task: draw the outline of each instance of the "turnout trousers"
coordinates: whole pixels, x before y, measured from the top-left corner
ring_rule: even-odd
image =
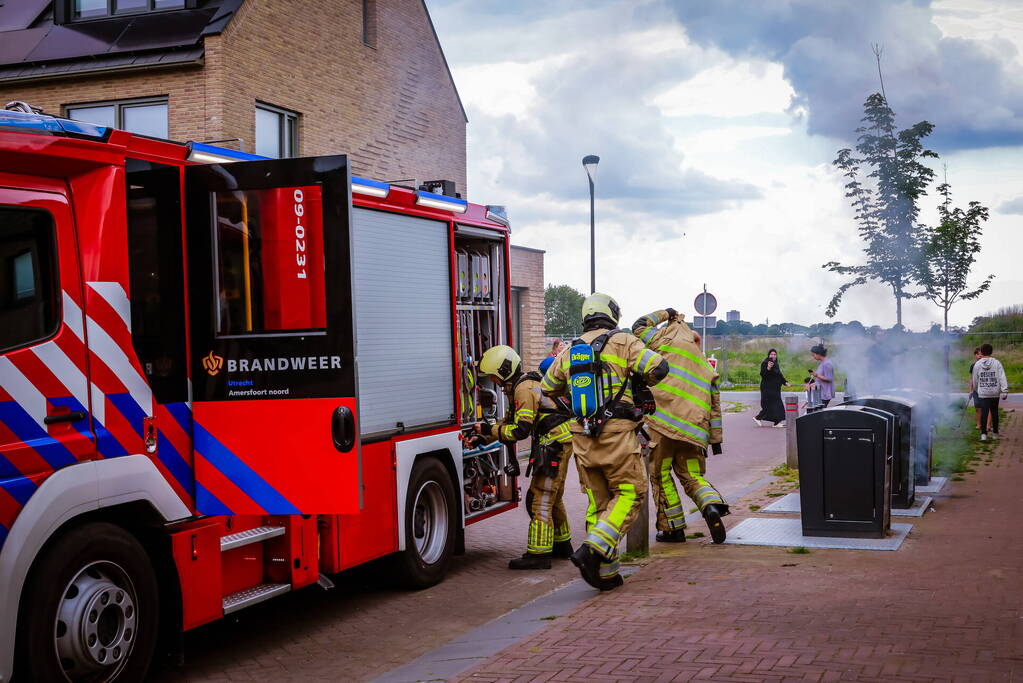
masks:
[[[596,440],[578,433],[573,433],[573,445],[581,481],[588,498],[586,517],[587,535],[583,542],[592,547],[603,559],[600,572],[602,578],[611,578],[618,574],[618,545],[637,516],[639,506],[646,493],[646,474],[635,429],[636,423],[626,420],[611,420]]]
[[[693,500],[701,512],[709,504],[724,504],[724,499],[705,477],[706,469],[706,457],[704,448],[687,441],[667,438],[658,433],[651,436],[650,447],[649,471],[652,491],[657,510],[656,528],[660,531],[685,529],[685,510],[671,473],[678,478],[687,496]]]
[[[555,542],[571,541],[571,534],[569,521],[563,498],[567,473],[573,453],[572,441],[562,443],[561,460],[557,471],[553,476],[546,471],[533,473],[526,497],[526,506],[531,520],[529,525],[527,547],[527,554],[544,554],[551,553]]]

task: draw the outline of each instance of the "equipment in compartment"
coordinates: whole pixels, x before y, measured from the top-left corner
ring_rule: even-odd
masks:
[[[470,295],[471,289],[470,281],[471,275],[469,268],[469,257],[466,252],[459,250],[456,254],[457,286],[457,298],[459,303],[464,303],[472,300]]]
[[[505,469],[501,465],[503,454],[507,451],[498,441],[491,444],[463,452],[463,490],[465,509],[467,516],[483,511],[498,503],[511,500],[514,493],[505,474]]]
[[[480,300],[484,303],[492,303],[492,298],[491,277],[490,266],[491,260],[489,255],[485,254],[480,254]]]
[[[494,344],[503,343],[507,340],[506,325],[501,299],[504,253],[499,242],[473,236],[461,238],[456,236],[455,252],[457,319],[457,344],[460,367],[459,376],[461,403],[460,422],[466,426],[485,417],[480,392],[489,390],[500,394],[500,389],[478,374],[476,364],[484,352]]]

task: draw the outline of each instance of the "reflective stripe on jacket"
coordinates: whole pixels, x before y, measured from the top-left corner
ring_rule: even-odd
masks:
[[[488,442],[496,440],[511,444],[533,435],[534,427],[542,417],[557,410],[552,400],[542,395],[539,381],[528,377],[522,379],[514,386],[511,397],[513,405],[507,416],[492,427]],[[563,420],[544,434],[535,435],[544,444],[556,441],[561,442],[570,441],[571,437],[566,424],[571,418],[567,414]]]
[[[710,443],[722,443],[722,429],[718,375],[701,351],[692,332],[680,315],[668,323],[668,311],[660,310],[642,317],[633,326],[634,333],[651,349],[656,351],[667,360],[669,367],[668,376],[652,387],[656,403],[656,412],[646,417],[648,426],[668,438],[681,439],[706,447]]]
[[[600,359],[605,365],[603,380],[604,402],[617,396],[623,382],[627,382],[631,371],[639,373],[651,386],[667,375],[668,364],[661,355],[645,347],[642,341],[627,331],[619,330],[612,334],[600,354]],[[543,393],[550,396],[569,395],[568,382],[570,366],[570,347],[562,351],[548,370],[541,383]],[[580,338],[584,343],[591,343],[608,330],[596,329],[584,333]],[[631,389],[627,383],[620,402],[633,404]],[[578,421],[573,421],[573,431],[579,431]]]

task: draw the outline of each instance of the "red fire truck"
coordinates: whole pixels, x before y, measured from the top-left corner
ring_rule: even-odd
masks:
[[[39,114],[25,108],[0,114],[0,681],[10,680],[16,666],[20,680],[139,680],[155,653],[173,649],[181,633],[277,595],[316,583],[330,586],[328,575],[381,557],[413,588],[441,581],[449,558],[464,546],[464,527],[517,505],[514,455],[502,446],[468,450],[460,437],[467,424],[502,411],[493,388],[477,383],[472,362],[491,344],[510,341],[508,222],[502,208],[468,203],[460,198],[353,177],[345,156],[268,160],[200,143],[179,144]]]

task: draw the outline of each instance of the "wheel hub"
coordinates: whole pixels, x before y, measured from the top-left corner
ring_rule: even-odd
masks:
[[[434,563],[442,556],[447,539],[449,520],[447,507],[441,487],[434,481],[427,481],[421,486],[416,495],[413,510],[412,529],[418,553],[425,563]]]
[[[72,680],[102,672],[110,676],[121,668],[126,661],[136,639],[137,611],[134,592],[125,572],[118,565],[108,562],[97,562],[84,567],[67,585],[58,608],[54,632],[57,654],[67,677]]]

